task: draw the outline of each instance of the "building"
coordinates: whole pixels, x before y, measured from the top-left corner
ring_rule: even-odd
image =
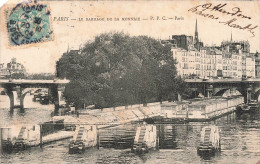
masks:
[[[257,51],[255,54],[255,73],[256,77],[260,78],[260,55]]]
[[[26,70],[24,66],[20,63],[19,64],[16,60],[16,58],[12,58],[11,60],[12,61],[8,63],[7,62],[6,67],[4,63],[0,64],[0,77],[3,78],[20,78],[24,77],[25,73],[26,75]]]
[[[173,35],[172,38],[172,42],[176,43],[177,47],[187,50],[192,49],[193,45],[193,38],[192,36],[182,35]]]
[[[246,77],[249,78],[255,78],[255,57],[254,55],[256,54],[252,53],[248,53],[250,54],[247,54],[246,59]]]
[[[10,75],[9,71],[6,69],[8,68],[6,68],[4,63],[1,63],[0,66],[0,78],[4,78],[9,75]]]
[[[219,47],[215,46],[211,47],[204,47],[203,42],[199,41],[198,32],[197,19],[196,21],[195,28],[195,32],[194,41],[192,36],[182,35],[172,35],[172,38],[166,41],[162,41],[163,44],[170,43],[172,46],[172,53],[177,62],[176,68],[179,75],[184,78],[243,78],[254,78],[256,73],[260,78],[260,57],[256,60],[255,58],[256,54],[250,53],[250,45],[248,41],[233,41],[232,36],[230,41],[222,41]]]

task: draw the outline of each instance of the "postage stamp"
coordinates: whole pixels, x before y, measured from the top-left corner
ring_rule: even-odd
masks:
[[[6,20],[9,40],[9,44],[12,46],[19,46],[19,45],[35,43],[47,41],[52,40],[53,36],[53,31],[51,30],[50,19],[50,11],[48,8],[47,4],[25,3],[23,4],[19,4],[14,7],[14,8],[5,11],[6,15]]]

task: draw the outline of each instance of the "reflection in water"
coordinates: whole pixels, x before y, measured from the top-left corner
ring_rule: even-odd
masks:
[[[158,125],[157,128],[158,128],[160,133],[159,134],[159,148],[162,149],[175,149],[177,148],[176,133],[177,132],[175,126],[173,125]]]

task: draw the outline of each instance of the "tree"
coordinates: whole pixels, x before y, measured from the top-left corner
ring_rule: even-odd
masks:
[[[65,96],[69,102],[74,102],[78,108],[84,104],[87,105],[95,104],[97,108],[109,107],[114,106],[141,103],[145,104],[149,102],[166,100],[173,98],[173,92],[176,92],[176,88],[179,83],[175,83],[176,75],[175,60],[173,59],[170,45],[163,45],[158,41],[147,36],[143,36],[131,37],[123,33],[107,33],[96,36],[94,41],[86,43],[82,49],[78,50],[72,50],[65,53],[56,64],[57,77],[62,78],[66,78],[71,80],[71,83],[66,86],[65,91]]]

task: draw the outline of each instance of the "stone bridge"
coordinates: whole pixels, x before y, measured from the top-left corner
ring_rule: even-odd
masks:
[[[244,79],[246,80],[240,79],[206,79],[208,80],[202,79],[186,79],[185,82],[187,82],[192,90],[193,90],[193,95],[196,96],[200,93],[201,95],[202,93],[205,97],[218,96],[223,96],[223,94],[228,92],[231,94],[237,92],[241,93],[244,97],[245,99],[245,103],[249,103],[252,99],[260,101],[260,78],[253,78],[251,79]]]
[[[13,79],[14,80],[9,79],[11,80],[0,80],[0,86],[9,98],[10,100],[10,110],[13,110],[16,106],[14,104],[14,92],[17,92],[20,102],[19,108],[23,109],[24,107],[24,99],[27,93],[29,93],[32,89],[33,88],[48,88],[49,90],[49,92],[53,99],[55,107],[55,112],[58,112],[59,108],[59,106],[60,94],[59,94],[66,84],[69,83],[69,80],[29,80],[21,79],[17,80]]]

